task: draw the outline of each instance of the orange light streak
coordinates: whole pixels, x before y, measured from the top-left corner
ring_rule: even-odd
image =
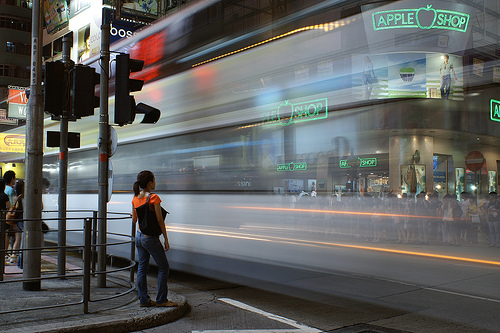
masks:
[[[456,261],[475,263],[500,266],[500,262],[496,261],[471,258],[462,257],[412,251],[400,250],[377,247],[327,242],[315,241],[300,239],[294,239],[282,237],[257,235],[253,234],[249,234],[227,231],[213,231],[196,228],[191,228],[176,226],[169,226],[167,231],[172,232],[219,237],[225,237],[239,239],[288,244],[324,248],[335,247],[371,251],[395,254],[399,254],[420,257],[424,257],[436,259],[444,259]]]
[[[308,209],[286,208],[260,207],[240,206],[226,206],[223,208],[241,209],[258,210],[281,211],[297,212],[320,213],[336,214],[353,215],[381,216],[392,217],[411,217],[415,218],[436,219],[442,220],[442,217],[428,216],[411,215],[397,214],[379,213],[367,212],[345,211],[322,210],[314,209]]]

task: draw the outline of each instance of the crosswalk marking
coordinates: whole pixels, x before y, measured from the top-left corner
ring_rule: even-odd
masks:
[[[323,332],[319,330],[302,324],[290,319],[270,313],[235,300],[227,298],[220,298],[219,300],[226,303],[245,310],[258,314],[262,315],[268,318],[291,326],[297,329],[273,329],[261,330],[263,329],[255,330],[248,329],[242,330],[212,330],[192,331],[192,333],[318,333]]]

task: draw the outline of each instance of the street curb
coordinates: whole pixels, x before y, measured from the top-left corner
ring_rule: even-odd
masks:
[[[90,314],[84,315],[83,313],[81,317],[89,317],[78,320],[68,321],[35,326],[10,329],[2,332],[9,333],[67,333],[71,332],[86,333],[113,333],[137,331],[162,325],[178,320],[189,312],[191,308],[184,296],[177,295],[171,299],[179,305],[176,307],[162,308],[158,307],[152,308],[141,308],[135,303],[132,311],[120,310],[121,314],[97,316]]]

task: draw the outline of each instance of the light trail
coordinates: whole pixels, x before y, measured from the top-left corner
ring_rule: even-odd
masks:
[[[200,235],[206,236],[221,237],[267,242],[287,244],[323,248],[329,248],[334,247],[378,252],[394,254],[407,255],[418,257],[423,257],[473,263],[500,266],[500,261],[487,260],[455,256],[445,255],[434,253],[428,253],[412,251],[392,249],[351,244],[347,244],[309,240],[272,236],[268,236],[244,233],[232,231],[216,231],[199,228],[195,228],[169,225],[167,228],[169,232],[173,232]]]
[[[431,219],[437,219],[442,220],[442,217],[413,215],[399,214],[380,213],[370,212],[348,211],[329,210],[315,209],[309,209],[287,208],[263,207],[237,206],[226,206],[223,208],[238,209],[260,210],[267,211],[274,211],[297,212],[317,213],[328,214],[351,215],[377,216],[394,217],[420,218]]]

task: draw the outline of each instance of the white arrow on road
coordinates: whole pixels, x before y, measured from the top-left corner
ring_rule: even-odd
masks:
[[[212,330],[192,331],[192,333],[318,333],[323,332],[319,330],[302,324],[290,319],[267,312],[235,300],[227,298],[221,298],[219,300],[239,308],[255,313],[262,315],[272,320],[278,321],[296,328],[297,329],[280,329],[258,330],[253,330],[249,329],[243,330]]]

